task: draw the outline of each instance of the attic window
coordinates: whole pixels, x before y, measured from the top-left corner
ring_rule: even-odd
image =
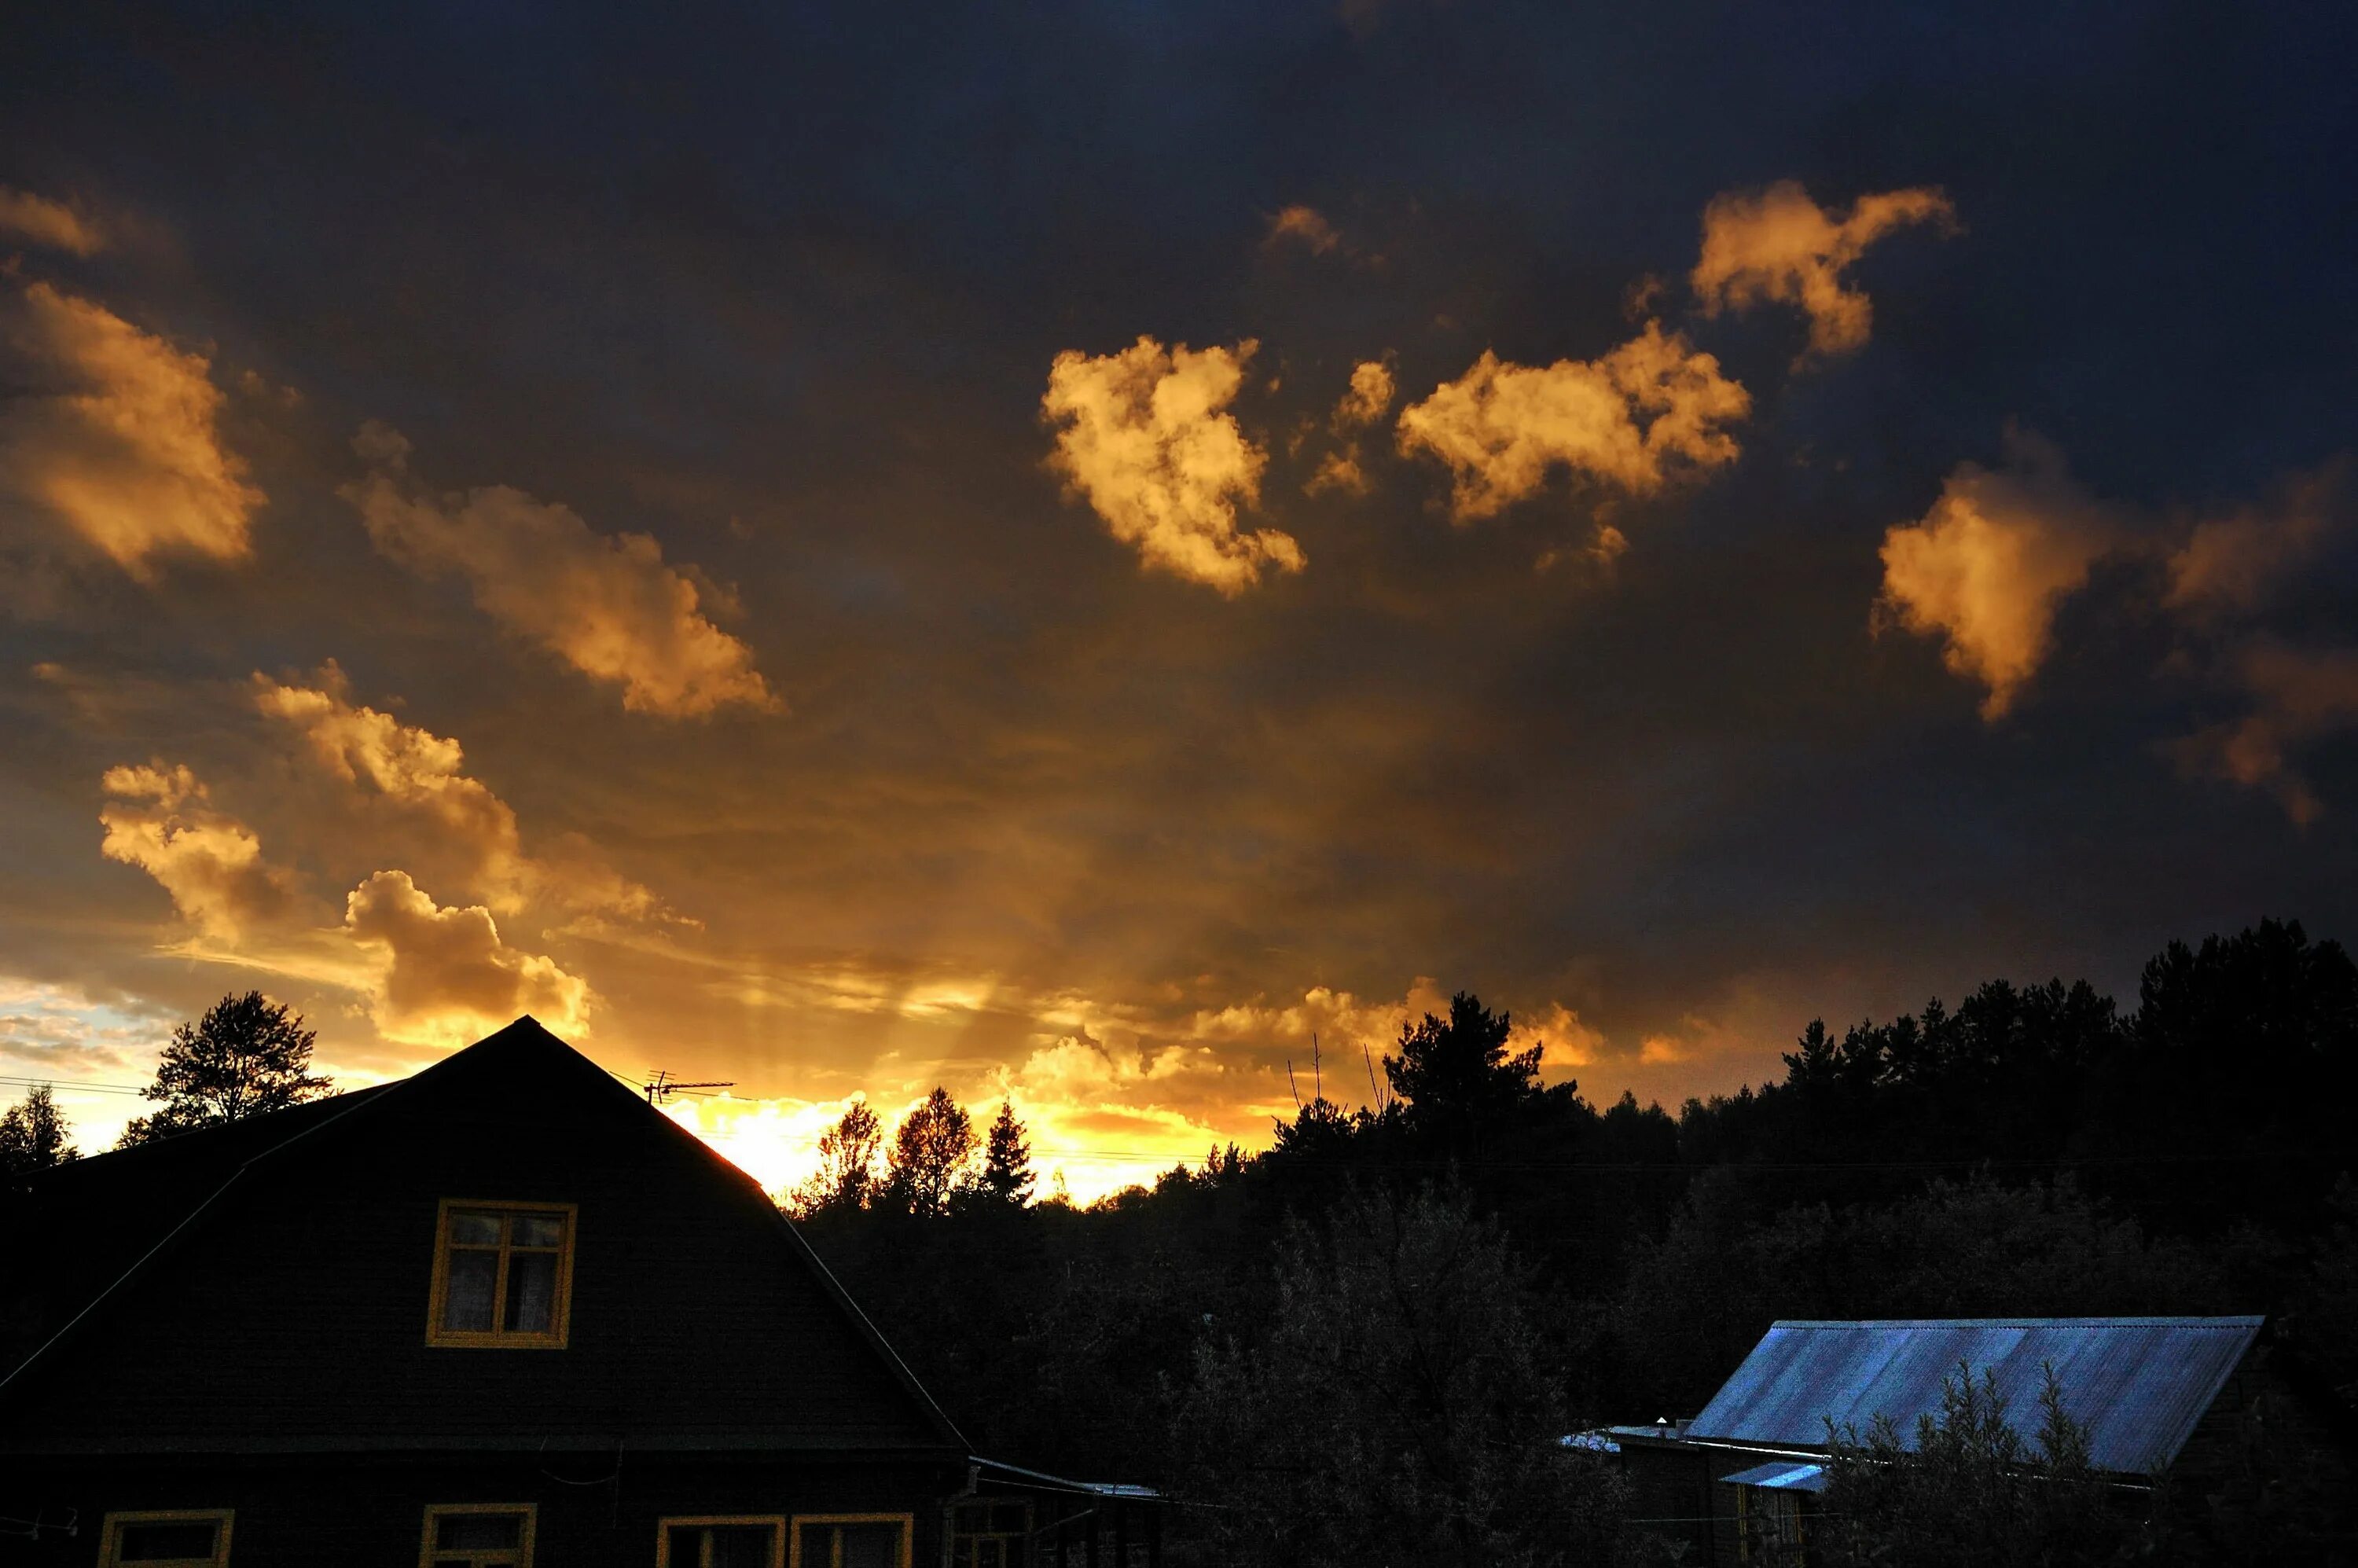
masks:
[[[659,1523],[657,1568],[784,1568],[786,1519],[774,1516],[714,1516],[665,1519]]]
[[[872,1513],[798,1516],[795,1519],[791,1568],[911,1568],[912,1515]]]
[[[531,1568],[535,1509],[531,1504],[430,1505],[426,1510],[420,1563],[422,1568]]]
[[[577,1206],[563,1204],[445,1200],[440,1205],[431,1285],[427,1343],[434,1346],[469,1347],[563,1348],[567,1341]]]
[[[99,1561],[100,1568],[222,1568],[228,1563],[233,1513],[229,1509],[113,1513],[105,1517]]]

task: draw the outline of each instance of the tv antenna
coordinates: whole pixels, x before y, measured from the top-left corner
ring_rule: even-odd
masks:
[[[672,1078],[667,1070],[657,1069],[651,1073],[643,1088],[648,1103],[652,1106],[665,1104],[676,1095],[686,1095],[697,1098],[705,1098],[717,1091],[733,1087],[734,1081],[681,1082]]]

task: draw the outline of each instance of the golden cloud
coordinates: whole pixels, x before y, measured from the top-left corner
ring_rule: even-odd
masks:
[[[1750,396],[1741,384],[1723,376],[1714,356],[1693,350],[1684,337],[1649,320],[1640,335],[1595,361],[1561,361],[1544,369],[1507,363],[1488,351],[1464,374],[1403,411],[1397,424],[1401,451],[1427,450],[1443,460],[1454,474],[1453,515],[1459,524],[1491,515],[1538,490],[1554,467],[1639,494],[1658,490],[1680,461],[1702,470],[1725,464],[1738,456],[1737,443],[1720,427],[1749,414]]]
[[[446,837],[467,848],[481,867],[481,882],[496,903],[512,909],[522,900],[525,871],[515,813],[489,788],[462,772],[463,752],[457,741],[438,736],[369,707],[352,704],[343,673],[331,661],[321,672],[319,687],[286,686],[257,674],[254,678],[254,701],[260,712],[295,727],[308,740],[317,762],[344,783],[371,789],[388,800],[427,816]]]
[[[27,243],[87,258],[103,248],[104,239],[99,226],[71,205],[7,187],[0,187],[0,235],[9,235]]]
[[[1920,522],[1888,528],[1880,552],[1885,578],[1877,613],[1916,633],[1943,638],[1943,662],[1952,672],[1987,687],[1981,711],[1986,721],[2004,716],[2050,652],[2054,619],[2061,600],[2085,583],[2093,564],[2118,538],[2115,520],[2071,481],[2057,448],[2033,436],[2009,431],[2006,470],[1994,471],[1963,462],[1947,478],[1940,499]]]
[[[182,917],[210,936],[233,941],[253,925],[278,915],[290,903],[290,884],[286,871],[265,861],[260,838],[239,820],[211,806],[207,788],[188,767],[157,763],[118,766],[106,771],[101,784],[111,799],[99,815],[104,832],[101,849],[105,858],[143,869],[167,891]]]
[[[1379,421],[1389,408],[1396,392],[1390,365],[1384,360],[1363,361],[1354,367],[1347,390],[1336,405],[1329,422],[1329,429],[1343,444],[1325,456],[1304,487],[1305,493],[1315,494],[1331,490],[1351,494],[1365,494],[1372,486],[1361,465],[1361,454],[1356,433]]]
[[[378,952],[384,963],[370,1013],[380,1034],[389,1040],[421,1045],[448,1046],[465,1044],[527,1011],[561,1034],[583,1033],[595,999],[588,984],[546,957],[524,952],[503,941],[491,910],[481,906],[441,907],[404,871],[384,870],[364,880],[348,897],[345,927],[355,941]]]
[[[751,648],[705,616],[697,581],[665,562],[658,543],[645,535],[600,535],[570,509],[502,485],[438,497],[420,492],[407,481],[407,441],[385,427],[371,424],[354,445],[373,465],[367,478],[345,489],[380,552],[427,577],[456,573],[469,580],[477,605],[514,632],[546,647],[593,679],[622,686],[625,708],[671,717],[700,717],[730,704],[775,711],[781,705],[753,665]]]
[[[1333,426],[1338,431],[1362,427],[1375,423],[1388,410],[1397,390],[1390,364],[1379,359],[1358,362],[1353,369],[1347,391],[1338,403],[1333,416]]]
[[[1145,565],[1234,596],[1259,582],[1264,570],[1300,571],[1306,559],[1293,537],[1273,529],[1242,534],[1237,528],[1238,507],[1256,504],[1267,453],[1247,438],[1227,408],[1239,388],[1255,343],[1197,351],[1141,337],[1129,349],[1102,357],[1065,351],[1053,362],[1042,416],[1056,428],[1049,465],[1065,478],[1069,491],[1087,500],[1115,538],[1136,548]]]
[[[37,281],[24,287],[0,314],[0,336],[33,389],[8,401],[0,416],[0,484],[143,580],[154,575],[150,557],[179,553],[232,560],[250,552],[249,520],[265,497],[245,481],[243,462],[222,444],[215,426],[224,395],[209,380],[210,361],[141,330],[103,308]]]
[[[1798,183],[1785,180],[1757,193],[1728,192],[1713,199],[1704,213],[1701,255],[1689,282],[1709,315],[1765,301],[1798,305],[1811,319],[1808,354],[1830,355],[1855,351],[1869,340],[1873,307],[1866,293],[1844,286],[1842,276],[1877,239],[1900,226],[1934,221],[1952,225],[1954,208],[1940,190],[1922,187],[1863,196],[1839,222],[1811,199]]]
[[[427,822],[436,835],[436,849],[452,850],[471,867],[471,884],[497,912],[513,914],[531,898],[546,898],[574,911],[685,924],[650,891],[605,866],[584,845],[555,860],[525,854],[515,811],[490,787],[464,772],[461,744],[350,698],[349,681],[332,659],[316,674],[316,687],[289,686],[257,674],[253,678],[255,705],[262,713],[290,725],[307,740],[311,756],[331,778]]]

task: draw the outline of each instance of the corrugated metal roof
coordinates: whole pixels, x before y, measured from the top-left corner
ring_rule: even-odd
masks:
[[[1756,1466],[1720,1477],[1721,1483],[1816,1493],[1823,1490],[1826,1485],[1825,1468],[1823,1465],[1779,1463]]]
[[[1825,1419],[1865,1430],[1876,1413],[1887,1414],[1911,1444],[1919,1415],[1939,1413],[1942,1381],[1965,1362],[1977,1379],[1988,1369],[2006,1400],[2008,1422],[2035,1450],[2042,1364],[2053,1365],[2071,1415],[2089,1430],[2092,1461],[2098,1469],[2126,1475],[2150,1474],[2169,1465],[2256,1336],[2261,1317],[1779,1321],[1687,1430],[1695,1438],[1814,1448],[1825,1445]]]

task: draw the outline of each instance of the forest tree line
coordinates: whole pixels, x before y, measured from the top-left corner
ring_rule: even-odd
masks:
[[[1693,1415],[1776,1318],[2266,1313],[2279,1346],[2350,1405],[2358,1390],[2358,1195],[2348,1156],[2358,1067],[2358,969],[2339,945],[2275,921],[2154,956],[2127,1010],[2086,984],[1987,982],[1954,1006],[1800,1034],[1779,1080],[1665,1109],[1626,1096],[1600,1108],[1569,1083],[1543,1084],[1540,1051],[1510,1052],[1511,1020],[1468,993],[1409,1025],[1381,1059],[1378,1103],[1351,1110],[1314,1096],[1256,1153],[1228,1148],[1085,1208],[1039,1195],[1024,1127],[1006,1102],[985,1126],[938,1087],[891,1130],[859,1102],[820,1141],[820,1168],[781,1204],[980,1453],[1071,1476],[1152,1483],[1179,1500],[1177,1535],[1219,1562],[1645,1562],[1660,1545],[1624,1522],[1617,1480],[1596,1458],[1556,1441],[1586,1424]],[[177,1031],[130,1143],[320,1095],[300,1018],[249,994]],[[2264,1476],[2220,1518],[2180,1520],[2173,1552],[2201,1557],[2228,1535],[2296,1555],[2348,1520],[2292,1475]],[[70,1130],[43,1089],[0,1117],[0,1172],[72,1158]],[[1955,1453],[1989,1424],[1966,1390]],[[1928,1539],[1923,1488],[1906,1495],[1912,1539]],[[1908,1563],[1917,1554],[1866,1540],[1859,1559]],[[2107,1548],[2152,1557],[2151,1535]]]

